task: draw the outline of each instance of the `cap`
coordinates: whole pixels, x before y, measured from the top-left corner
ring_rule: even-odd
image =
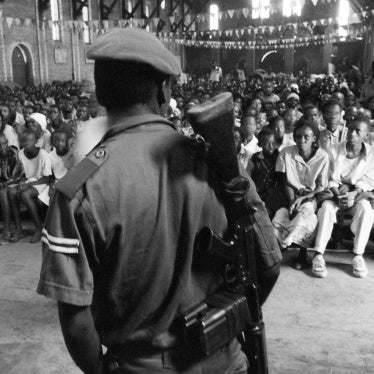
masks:
[[[35,121],[40,125],[42,130],[45,131],[47,127],[47,123],[46,116],[40,113],[32,113],[29,118],[34,120]]]
[[[300,101],[300,99],[299,95],[295,93],[292,93],[287,96],[287,100],[291,99],[292,98],[296,99],[296,100]]]
[[[160,40],[150,33],[144,30],[135,28],[116,28],[95,40],[87,52],[87,58],[95,60],[113,60],[120,61],[137,62],[149,65],[158,72],[168,75],[178,75],[181,71],[180,65],[176,57],[164,46]]]

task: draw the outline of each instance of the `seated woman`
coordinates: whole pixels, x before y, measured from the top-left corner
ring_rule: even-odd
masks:
[[[302,119],[297,122],[294,131],[294,138],[297,145],[284,148],[279,154],[276,165],[276,171],[282,173],[284,190],[288,201],[288,208],[282,208],[277,211],[273,220],[274,227],[276,236],[280,243],[281,247],[286,248],[293,243],[301,247],[298,257],[295,262],[295,268],[300,269],[307,267],[309,264],[307,253],[307,248],[312,246],[315,238],[318,220],[315,213],[316,207],[315,195],[326,188],[328,182],[329,156],[325,151],[319,148],[318,144],[319,130],[312,122]]]
[[[4,224],[2,237],[0,240],[0,244],[7,244],[11,238],[10,225],[10,204],[8,196],[8,190],[17,183],[23,175],[23,170],[22,165],[18,157],[18,151],[15,147],[9,146],[9,142],[6,136],[0,132],[0,206],[3,218]]]
[[[259,146],[262,148],[262,151],[255,153],[249,161],[246,169],[248,173],[252,178],[256,186],[257,191],[264,203],[270,217],[271,219],[277,210],[288,205],[282,188],[280,174],[275,171],[276,161],[279,153],[278,149],[278,145],[275,132],[268,127],[265,127],[258,135]]]
[[[29,211],[36,227],[35,233],[30,240],[31,243],[35,243],[41,240],[42,230],[42,221],[40,217],[37,203],[37,199],[40,193],[48,186],[52,172],[51,171],[51,165],[48,152],[36,146],[38,138],[34,131],[27,129],[23,133],[21,139],[21,143],[23,147],[19,153],[19,157],[24,170],[25,176],[16,186],[9,189],[8,194],[10,201],[11,209],[15,222],[16,230],[10,241],[17,242],[23,237],[20,214],[19,201],[23,202]]]

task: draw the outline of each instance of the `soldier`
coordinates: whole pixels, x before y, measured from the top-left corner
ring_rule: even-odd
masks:
[[[144,31],[129,28],[115,30],[99,38],[88,51],[88,57],[95,60],[95,79],[98,102],[107,109],[109,129],[95,149],[57,184],[55,197],[50,206],[43,235],[43,262],[38,292],[58,301],[59,317],[66,345],[75,363],[86,373],[159,373],[166,369],[171,373],[247,373],[247,360],[237,340],[233,339],[226,347],[203,359],[194,359],[187,352],[181,336],[176,328],[179,315],[188,308],[203,301],[221,282],[220,276],[211,269],[193,266],[193,249],[195,237],[202,227],[208,226],[221,235],[225,231],[227,223],[223,207],[208,183],[205,163],[190,152],[191,139],[178,133],[173,124],[164,118],[171,93],[171,77],[179,74],[181,70],[176,58],[152,35]],[[270,253],[267,261],[276,263],[276,254]],[[102,345],[107,346],[107,353],[103,357]]]

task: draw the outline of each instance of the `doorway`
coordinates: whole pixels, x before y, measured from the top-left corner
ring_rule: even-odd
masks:
[[[23,88],[27,86],[33,85],[32,64],[31,55],[27,47],[21,44],[15,47],[12,54],[12,63],[13,77],[13,81],[18,84]]]

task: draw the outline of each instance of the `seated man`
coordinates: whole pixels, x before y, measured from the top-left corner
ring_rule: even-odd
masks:
[[[322,278],[327,277],[327,270],[323,255],[332,232],[333,226],[337,221],[336,216],[339,210],[352,216],[351,229],[355,237],[353,250],[354,254],[352,261],[353,275],[360,278],[367,276],[368,272],[363,256],[374,220],[374,212],[369,201],[366,197],[366,193],[374,189],[374,171],[373,167],[374,157],[374,151],[370,145],[365,142],[369,136],[370,124],[365,120],[359,119],[351,122],[348,130],[347,141],[336,145],[331,157],[332,169],[333,170],[329,183],[331,194],[331,200],[324,201],[318,213],[318,230],[315,243],[315,255],[313,261],[312,273],[316,276]]]

